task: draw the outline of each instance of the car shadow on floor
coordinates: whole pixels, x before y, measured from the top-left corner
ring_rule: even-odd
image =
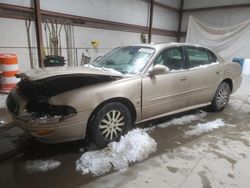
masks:
[[[61,143],[57,144],[49,144],[43,143],[39,141],[32,137],[29,137],[22,145],[22,150],[23,156],[15,159],[23,161],[28,160],[32,160],[44,158],[48,158],[59,155],[67,154],[71,153],[72,154],[77,154],[100,149],[92,144],[89,139],[82,140],[70,142]],[[163,141],[168,144],[163,147],[166,149],[170,149],[176,146],[176,138],[182,138],[183,132],[179,130],[178,126],[171,126],[164,129],[157,129],[149,134],[156,140],[159,146]],[[196,110],[192,110],[187,112],[161,118],[134,126],[133,125],[132,129],[137,128],[155,128],[159,124],[170,121],[174,118],[183,117],[181,116],[195,114],[199,113],[201,109]],[[187,140],[183,140],[183,142],[187,142]],[[206,110],[205,108],[201,110]]]
[[[13,174],[15,172],[15,182],[18,183],[19,187],[27,187],[27,183],[32,177],[32,186],[35,187],[43,185],[43,187],[49,186],[52,187],[58,187],[58,178],[60,177],[59,183],[61,188],[64,187],[77,187],[86,185],[102,177],[112,173],[115,171],[111,171],[101,176],[95,177],[90,174],[83,175],[75,169],[76,167],[75,161],[76,162],[84,152],[96,150],[99,148],[94,147],[88,140],[71,142],[58,144],[45,144],[40,142],[33,138],[28,138],[23,145],[23,151],[8,163],[14,166]],[[199,120],[182,125],[169,126],[165,128],[158,128],[157,125],[168,122],[173,119],[187,115],[191,115],[200,113],[200,109],[190,111],[162,118],[137,125],[136,127],[149,129],[149,134],[157,143],[157,151],[151,154],[147,159],[155,157],[167,153],[174,152],[177,148],[194,141],[204,135],[196,136],[185,136],[185,131],[190,129],[190,126],[195,125],[201,121]],[[25,163],[30,160],[42,160],[53,159],[61,162],[61,166],[51,171],[44,173],[29,174],[24,168]],[[205,119],[209,121],[225,115],[223,111],[218,113],[208,113]],[[129,167],[139,163],[143,163],[143,161],[130,164]],[[128,171],[128,176],[132,178]],[[150,131],[151,127],[153,131]]]
[[[32,137],[30,137],[23,143],[22,148],[22,157],[18,159],[21,160],[34,160],[43,158],[47,158],[54,157],[54,156],[72,153],[78,153],[86,152],[91,146],[93,147],[88,139],[63,143],[55,144],[49,144],[43,143],[36,139]]]

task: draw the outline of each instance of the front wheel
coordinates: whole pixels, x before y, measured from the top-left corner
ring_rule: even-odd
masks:
[[[229,83],[223,82],[219,85],[219,86],[216,92],[211,105],[211,110],[216,112],[221,111],[225,108],[228,102],[230,95],[230,88],[228,84]]]
[[[128,131],[130,127],[132,122],[131,115],[127,107],[124,105],[120,103],[116,102],[111,102],[99,108],[95,113],[89,126],[90,126],[90,136],[93,143],[99,147],[103,147],[107,145],[109,143],[113,141],[118,141],[122,135],[126,134]]]

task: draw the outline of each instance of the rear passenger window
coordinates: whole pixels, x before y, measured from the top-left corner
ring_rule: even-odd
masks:
[[[212,63],[218,62],[218,60],[214,53],[210,52],[212,51],[207,50],[210,61]]]
[[[185,65],[184,57],[183,56],[183,52],[182,48],[178,47],[173,47],[175,48],[171,48],[167,49],[164,51],[159,55],[153,65],[160,64],[167,66],[169,69],[170,70],[177,70],[184,69]]]
[[[210,64],[210,60],[207,53],[206,49],[202,48],[192,47],[187,47],[186,50],[187,48],[187,53],[189,58],[190,64],[189,68],[190,66],[191,68],[201,66],[203,65],[207,65]]]

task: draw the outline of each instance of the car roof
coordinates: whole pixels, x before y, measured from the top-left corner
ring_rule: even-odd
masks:
[[[182,46],[187,46],[200,47],[208,49],[212,51],[213,52],[215,51],[207,47],[203,46],[197,44],[185,43],[169,42],[171,43],[162,43],[156,44],[152,43],[148,44],[144,44],[130,45],[132,46],[136,46],[147,47],[156,48],[154,49],[158,50],[169,47],[173,47],[177,46],[175,47]]]

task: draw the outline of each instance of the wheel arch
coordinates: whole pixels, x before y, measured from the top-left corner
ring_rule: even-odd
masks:
[[[229,78],[224,79],[221,83],[224,82],[225,82],[229,85],[231,94],[233,90],[233,83],[231,79]]]
[[[123,97],[115,97],[117,98],[112,98],[105,101],[104,101],[97,106],[94,110],[89,117],[87,124],[86,135],[87,136],[88,136],[89,130],[91,125],[90,125],[94,117],[94,115],[97,111],[99,109],[105,105],[112,102],[118,102],[126,106],[128,109],[131,115],[132,121],[132,125],[135,121],[137,116],[135,107],[133,103],[128,99]]]

